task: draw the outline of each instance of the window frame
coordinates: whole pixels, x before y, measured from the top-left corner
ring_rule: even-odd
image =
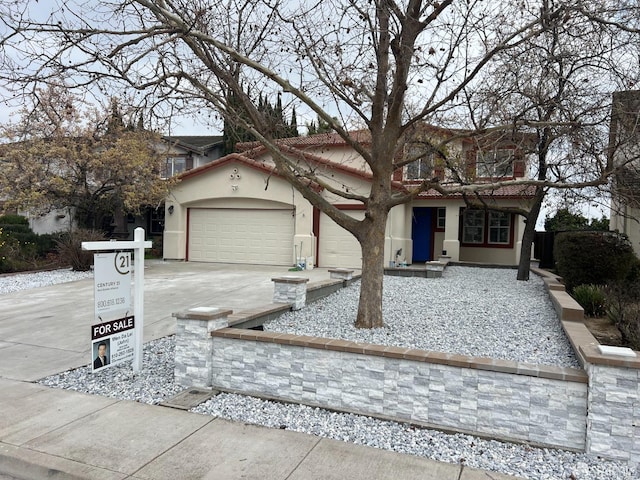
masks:
[[[466,245],[479,246],[483,245],[485,242],[485,237],[486,215],[483,210],[465,209],[462,216],[461,243]],[[480,241],[474,241],[467,236],[468,228],[470,231],[471,228],[480,229]],[[472,215],[476,217],[474,224],[469,224],[468,221]],[[471,235],[472,238],[477,238],[479,235]]]
[[[487,214],[487,244],[492,245],[507,245],[512,242],[511,236],[512,214],[505,212],[488,211]],[[500,233],[506,231],[507,241],[492,241],[492,231],[498,231],[498,238],[500,237]],[[496,220],[496,216],[499,222],[505,218],[507,221],[507,225],[492,225],[492,220]]]
[[[476,209],[463,208],[460,217],[459,241],[461,246],[480,248],[513,248],[514,242],[515,214],[507,212],[492,211],[488,211]],[[470,240],[466,234],[465,229],[469,228],[478,227],[475,225],[466,225],[468,216],[470,212],[474,212],[482,221],[482,241],[475,242]],[[501,231],[507,231],[507,242],[499,242],[491,241],[491,235],[489,230],[497,228]],[[491,219],[496,215],[505,215],[509,225],[491,226]]]
[[[477,178],[515,178],[515,164],[516,158],[514,149],[506,148],[498,148],[490,150],[476,150],[476,161],[475,165],[476,171]],[[505,152],[507,156],[506,160],[500,158]],[[507,167],[504,171],[500,171],[502,166]],[[489,155],[491,156],[490,161],[486,161]]]
[[[436,214],[435,231],[441,232],[445,231],[446,227],[446,207],[436,207]]]
[[[164,203],[161,207],[155,208],[150,209],[149,218],[149,233],[153,235],[159,235],[164,233],[165,219],[165,208]],[[162,228],[160,229],[155,229],[156,225]]]
[[[165,159],[164,168],[163,167],[162,178],[165,179],[171,178],[174,176],[178,175],[187,171],[187,157],[182,155],[177,155],[175,156],[170,156]],[[180,171],[176,171],[176,161],[182,161],[183,167]]]

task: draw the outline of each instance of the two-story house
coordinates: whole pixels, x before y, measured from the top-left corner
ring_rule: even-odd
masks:
[[[237,145],[237,152],[182,174],[166,203],[163,258],[193,261],[290,265],[300,257],[322,267],[360,267],[362,259],[360,245],[353,236],[312,205],[278,174],[267,150],[255,142]],[[387,224],[385,257],[389,262],[404,261],[410,264],[435,259],[444,251],[455,261],[462,261],[514,265],[518,263],[523,220],[515,214],[468,208],[461,194],[444,196],[434,190],[422,193],[410,203],[399,205],[391,210]],[[518,143],[510,140],[482,142],[454,131],[427,126],[426,131],[432,136],[455,136],[456,140],[449,143],[447,158],[456,159],[456,166],[443,164],[434,156],[426,155],[396,171],[393,178],[395,188],[406,189],[428,177],[438,176],[442,182],[454,182],[462,170],[466,180],[479,181],[523,177],[526,173],[526,162]],[[365,161],[335,133],[277,140],[280,145],[336,188],[366,194],[370,188],[371,176]],[[520,207],[528,205],[532,197],[530,188],[520,186],[496,189],[481,196],[491,206]],[[361,203],[343,198],[323,190],[322,195],[339,208],[355,218],[364,218],[364,208]],[[366,146],[370,141],[368,132],[353,133],[358,142]],[[407,144],[405,155],[421,147],[419,143]]]

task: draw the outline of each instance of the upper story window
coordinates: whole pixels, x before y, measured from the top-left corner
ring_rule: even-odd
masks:
[[[478,151],[476,155],[476,176],[479,177],[491,178],[514,177],[514,151],[511,149],[495,149],[487,151]]]
[[[433,168],[432,162],[430,158],[423,158],[415,161],[411,163],[406,166],[405,175],[405,180],[420,180],[432,178]]]
[[[181,173],[185,171],[187,163],[185,157],[168,157],[165,162],[165,167],[161,178],[170,178]]]
[[[404,167],[404,180],[421,180],[434,178],[434,157],[433,152],[426,150],[430,147],[417,143],[406,145],[405,150],[405,158],[418,158]]]

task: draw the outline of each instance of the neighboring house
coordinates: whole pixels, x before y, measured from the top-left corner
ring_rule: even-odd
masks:
[[[621,168],[620,174],[615,175],[610,218],[610,229],[621,232],[627,235],[637,255],[640,256],[640,114],[640,91],[622,91],[613,93],[613,102],[611,119],[609,151],[614,164]]]
[[[223,149],[223,136],[162,136],[163,143],[157,147],[159,151],[166,153],[167,158],[164,170],[161,174],[163,178],[169,178],[206,164],[221,157]],[[149,237],[162,237],[164,229],[165,208],[162,204],[157,207],[150,207],[141,215],[116,215],[113,220],[111,236],[115,238],[133,238],[133,231],[138,227],[144,227]],[[51,233],[64,230],[69,230],[73,212],[68,209],[58,209],[43,215],[32,215],[27,212],[18,210],[19,214],[28,218],[30,226],[34,232],[40,234]]]
[[[301,257],[320,267],[361,267],[361,248],[354,237],[313,206],[278,174],[267,150],[256,143],[238,144],[237,152],[182,174],[167,201],[164,237],[164,258],[191,261],[291,265]],[[443,196],[436,192],[423,192],[411,203],[397,206],[391,210],[387,225],[385,252],[385,261],[423,262],[438,258],[444,251],[455,261],[517,265],[524,223],[520,216],[509,213],[488,212],[466,208],[462,195]],[[369,192],[371,176],[364,160],[335,133],[278,140],[282,148],[314,168],[316,173],[340,188],[362,193]],[[478,141],[458,140],[447,148],[465,162],[466,173],[477,179],[493,177],[514,178],[525,176],[525,158],[513,142],[503,142],[497,150],[494,144],[485,150],[478,148]],[[429,175],[449,180],[450,172],[433,160],[420,160],[394,173],[394,188],[403,189]],[[493,205],[520,207],[529,205],[533,195],[530,187],[500,188],[485,198]],[[363,205],[321,191],[327,199],[356,218],[364,218]],[[452,135],[456,132],[428,126],[429,135]],[[368,132],[355,132],[354,136],[362,145],[369,143]],[[421,148],[418,144],[406,148]]]
[[[157,147],[164,151],[167,156],[164,170],[161,174],[163,178],[170,178],[211,162],[221,157],[223,150],[223,136],[174,136],[168,135],[162,137],[163,145]],[[144,227],[148,237],[155,237],[162,238],[165,225],[165,207],[161,205],[156,208],[148,208],[144,214],[138,217],[126,216],[128,237],[133,239],[133,231],[138,227]]]
[[[169,178],[206,164],[222,156],[223,148],[223,136],[173,136],[170,135],[161,137],[165,143],[163,148],[167,148],[167,159],[165,169],[163,172],[163,178]]]

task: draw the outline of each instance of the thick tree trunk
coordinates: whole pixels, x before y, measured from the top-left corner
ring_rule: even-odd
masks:
[[[357,317],[355,324],[356,328],[380,328],[384,326],[382,312],[382,299],[383,287],[385,230],[388,213],[384,211],[379,211],[360,240],[362,251],[362,272],[360,296]]]
[[[530,211],[525,220],[525,226],[522,238],[521,249],[518,267],[517,280],[524,281],[528,281],[530,276],[530,264],[532,247],[535,237],[535,229],[538,217],[541,209],[542,201],[544,197],[544,192],[537,192],[534,203]]]

